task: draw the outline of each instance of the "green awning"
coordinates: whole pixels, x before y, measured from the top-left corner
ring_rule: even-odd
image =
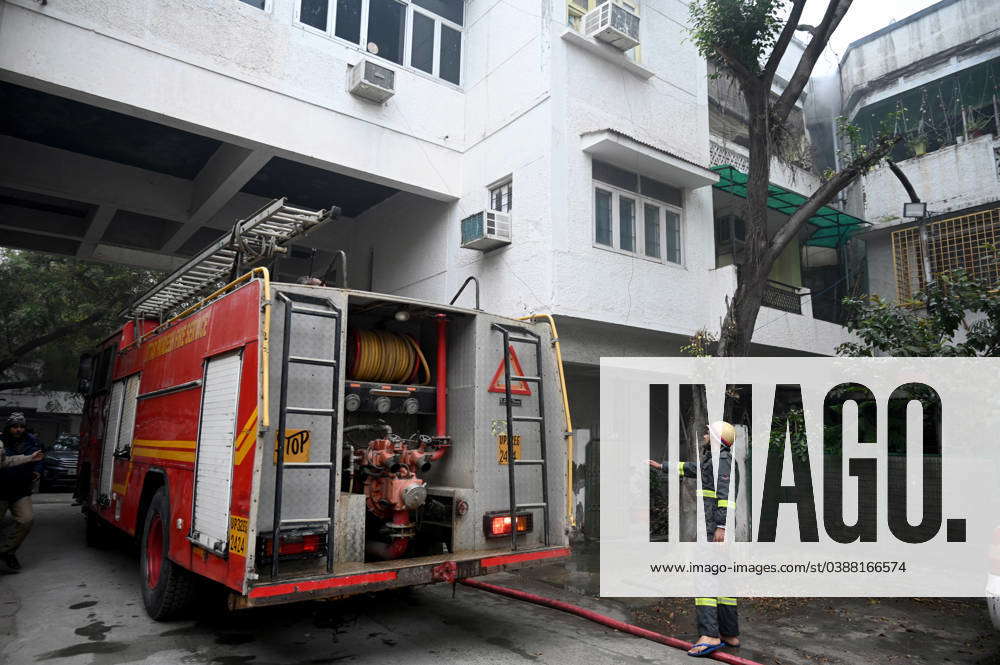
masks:
[[[816,228],[806,242],[807,245],[835,248],[845,244],[853,234],[861,230],[870,223],[824,205],[818,212],[806,222]],[[720,165],[712,168],[721,178],[713,187],[743,198],[747,196],[746,185],[748,176],[730,165]],[[790,216],[809,198],[773,184],[769,184],[768,207]]]

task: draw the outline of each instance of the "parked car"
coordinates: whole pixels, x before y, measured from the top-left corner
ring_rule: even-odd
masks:
[[[53,443],[46,447],[46,454],[43,464],[43,469],[40,487],[43,492],[60,491],[73,491],[76,486],[79,451],[79,437],[75,435],[62,434]]]

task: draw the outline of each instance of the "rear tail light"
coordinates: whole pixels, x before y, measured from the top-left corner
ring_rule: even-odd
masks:
[[[531,532],[533,528],[533,519],[531,513],[518,513],[515,520],[511,519],[510,513],[487,513],[484,517],[484,530],[486,537],[490,538],[506,536],[510,536],[514,524],[516,524],[516,529],[518,534]]]
[[[314,534],[282,534],[279,549],[279,556],[283,557],[290,556],[302,556],[319,555],[325,552],[325,533],[316,533]],[[269,536],[263,539],[263,556],[269,558],[273,556],[273,538]]]

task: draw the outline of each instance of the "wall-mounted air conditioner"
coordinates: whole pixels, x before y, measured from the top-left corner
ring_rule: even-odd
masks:
[[[639,18],[630,5],[614,0],[607,0],[583,16],[583,30],[585,35],[609,43],[620,50],[625,51],[639,45]]]
[[[465,218],[461,222],[461,248],[487,251],[511,244],[511,214],[492,210],[484,210]]]
[[[355,65],[350,72],[349,87],[349,92],[357,96],[379,103],[383,103],[394,95],[394,71],[370,60],[365,59]]]

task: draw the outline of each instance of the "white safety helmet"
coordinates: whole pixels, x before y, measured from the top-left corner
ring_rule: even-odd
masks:
[[[709,430],[712,435],[720,440],[725,446],[730,446],[734,445],[736,433],[733,425],[724,421],[718,421],[709,425]]]

